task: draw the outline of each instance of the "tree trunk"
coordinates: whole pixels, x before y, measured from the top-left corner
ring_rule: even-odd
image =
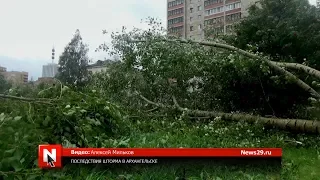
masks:
[[[194,115],[202,117],[222,117],[223,119],[237,121],[244,120],[252,123],[255,122],[259,122],[265,125],[268,125],[275,126],[281,129],[286,130],[292,130],[303,133],[313,133],[320,134],[320,121],[313,120],[293,119],[270,118],[263,117],[246,114],[236,113],[228,113],[211,111],[191,110],[186,108],[182,108],[177,102],[174,96],[173,97],[174,106],[168,106],[158,103],[153,102],[147,99],[143,96],[140,94],[138,95],[145,101],[156,106],[164,108],[175,108],[182,112],[184,112],[188,115]]]

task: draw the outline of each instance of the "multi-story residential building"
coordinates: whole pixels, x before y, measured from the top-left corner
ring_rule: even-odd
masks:
[[[320,7],[320,0],[317,0],[316,3],[316,5],[319,9]]]
[[[167,0],[167,8],[168,30],[168,34],[172,35],[176,35],[183,38],[201,40],[205,38],[205,33],[204,28],[210,26],[212,32],[216,34],[223,34],[227,33],[232,32],[232,28],[234,23],[238,21],[242,17],[247,16],[247,8],[253,3],[258,0]]]
[[[56,73],[57,75],[58,69],[58,64],[52,63],[50,63],[46,65],[43,65],[42,72],[42,77],[55,77]]]
[[[17,85],[21,84],[29,82],[28,81],[28,72],[23,72],[25,71],[20,72],[16,71],[7,71],[7,68],[5,67],[0,66],[0,74],[3,75],[3,76],[6,80],[11,82],[12,83],[14,84],[12,85]]]
[[[24,72],[12,71],[8,71],[4,72],[1,72],[1,73],[5,78],[6,80],[11,82],[15,85],[23,84],[28,82],[28,72]]]
[[[0,72],[6,72],[7,70],[7,68],[0,66]]]

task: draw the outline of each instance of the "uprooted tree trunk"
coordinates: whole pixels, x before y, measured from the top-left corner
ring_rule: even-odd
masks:
[[[291,79],[300,87],[304,90],[310,93],[310,95],[314,97],[315,98],[320,99],[320,94],[316,92],[316,91],[303,81],[288,71],[281,67],[287,67],[292,68],[301,69],[308,73],[317,77],[319,76],[320,78],[320,72],[316,70],[306,66],[298,64],[280,63],[275,62],[259,56],[248,52],[230,45],[212,42],[207,42],[195,41],[187,40],[189,41],[179,39],[179,40],[160,39],[159,41],[173,42],[188,43],[196,43],[200,45],[215,47],[237,52],[247,57],[265,62],[268,66],[277,71],[285,75]],[[148,42],[145,40],[134,40],[136,41],[131,41],[134,42]]]
[[[288,130],[292,130],[304,133],[315,133],[320,134],[320,122],[315,120],[292,119],[270,118],[263,117],[246,114],[236,113],[228,113],[211,111],[191,110],[186,108],[182,108],[178,103],[174,96],[173,97],[174,106],[165,105],[160,103],[153,102],[149,100],[137,92],[137,93],[140,97],[142,99],[148,103],[157,106],[157,107],[166,108],[176,109],[187,114],[187,115],[191,115],[211,117],[221,117],[224,119],[236,121],[244,120],[252,123],[253,122],[259,122],[265,125],[268,125],[275,126],[281,129]]]

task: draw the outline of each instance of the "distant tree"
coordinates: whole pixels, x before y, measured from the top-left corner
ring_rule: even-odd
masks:
[[[320,11],[316,7],[309,4],[308,0],[261,0],[259,3],[254,5],[249,8],[249,14],[235,29],[235,35],[230,37],[229,42],[230,43],[242,49],[251,49],[248,44],[256,47],[255,51],[261,52],[267,55],[271,55],[276,60],[284,60],[288,62],[293,62],[302,63],[306,61],[308,65],[316,68],[320,68],[320,62],[318,61],[320,57]]]
[[[4,76],[0,73],[0,93],[3,93],[10,89],[12,86],[12,84],[6,80]]]
[[[84,85],[87,80],[88,74],[87,66],[89,61],[89,59],[87,55],[88,51],[89,50],[87,45],[83,43],[81,35],[79,30],[77,30],[73,38],[72,39],[65,48],[63,53],[62,54],[59,58],[59,67],[57,77],[59,79],[64,83],[69,85],[73,85],[80,86]]]

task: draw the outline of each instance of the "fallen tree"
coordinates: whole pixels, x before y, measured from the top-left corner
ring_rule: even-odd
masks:
[[[270,118],[239,113],[228,113],[211,111],[193,110],[186,108],[181,107],[174,96],[173,97],[172,96],[174,105],[166,105],[159,103],[154,102],[149,100],[142,95],[138,92],[136,92],[140,97],[142,99],[148,103],[161,108],[177,109],[178,110],[185,113],[187,115],[195,115],[201,117],[220,117],[227,120],[238,121],[242,120],[247,121],[253,123],[258,122],[268,126],[274,126],[284,130],[291,130],[303,133],[313,133],[320,134],[320,122],[315,120],[293,119]]]
[[[320,75],[318,71],[313,69],[296,63],[292,64],[284,63],[278,63],[259,56],[233,46],[225,44],[212,42],[205,42],[179,39],[177,40],[162,39],[158,41],[162,41],[170,42],[191,43],[195,43],[201,45],[220,48],[232,51],[235,51],[249,58],[259,60],[266,63],[267,65],[276,71],[281,73],[285,75],[291,79],[300,87],[307,92],[309,92],[311,96],[315,98],[320,99],[320,94],[317,92],[311,87],[303,81],[290,72],[282,68],[283,66],[285,67],[298,68],[304,70],[308,73],[316,76]],[[148,42],[145,40],[134,40],[133,43],[146,42]],[[281,68],[280,65],[282,66]]]
[[[194,115],[199,116],[199,118],[206,117],[204,118],[215,117],[221,117],[224,119],[236,121],[244,120],[252,123],[257,122],[265,124],[263,125],[268,125],[275,126],[281,129],[288,130],[292,130],[304,133],[315,133],[320,134],[320,122],[315,120],[293,119],[269,118],[239,113],[228,113],[212,111],[193,110],[186,108],[181,107],[174,96],[172,96],[173,101],[174,105],[166,105],[159,103],[154,102],[149,100],[142,95],[138,92],[135,93],[140,96],[141,99],[152,105],[156,106],[156,108],[161,108],[176,109],[188,115]],[[43,104],[52,105],[52,104],[39,101],[37,99],[17,97],[15,96],[9,96],[1,95],[0,97],[8,99],[21,101],[43,103]]]
[[[320,126],[319,121],[312,121],[313,117],[303,112],[308,104],[307,100],[310,96],[318,101],[320,96],[318,92],[288,69],[301,70],[320,79],[320,73],[316,70],[301,64],[293,64],[282,62],[276,62],[267,57],[252,53],[236,47],[221,43],[196,41],[168,38],[160,33],[154,26],[150,31],[133,31],[128,33],[124,31],[113,35],[113,49],[107,52],[121,54],[125,69],[130,69],[142,75],[137,81],[134,77],[121,87],[112,89],[114,93],[121,92],[122,88],[130,87],[130,91],[137,91],[142,93],[146,96],[132,96],[136,103],[140,97],[149,104],[167,110],[178,110],[186,114],[199,117],[215,117],[219,116],[229,120],[242,120],[261,123],[287,129],[297,130],[301,132],[313,132],[319,134]],[[194,76],[204,78],[203,92],[187,93],[188,80]],[[170,106],[172,102],[172,95],[176,96],[182,106],[186,106],[191,109],[182,108],[175,99],[174,105]],[[171,83],[166,83],[166,79],[175,80],[176,88],[170,89]],[[267,117],[270,112],[269,108],[273,111],[273,115],[279,117],[290,117],[290,119]],[[140,103],[133,104],[135,108],[146,109]],[[237,111],[248,112],[248,114],[232,113],[224,113]],[[193,109],[213,109],[218,111],[202,111]],[[123,72],[119,77],[128,78]],[[275,113],[274,108],[279,108],[279,112]],[[274,77],[274,72],[281,75]],[[218,48],[224,51],[214,51]],[[250,114],[260,114],[255,116]]]

